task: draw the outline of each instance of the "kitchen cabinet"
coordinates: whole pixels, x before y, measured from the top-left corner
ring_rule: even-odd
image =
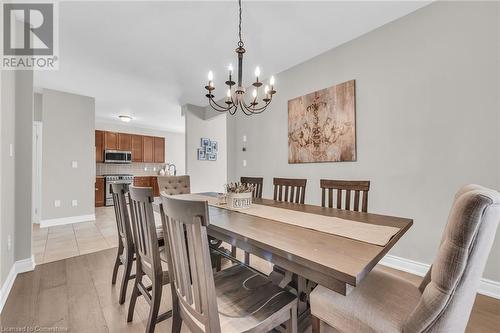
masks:
[[[160,196],[158,183],[157,178],[157,177],[152,176],[150,182],[151,182],[151,186],[153,190],[153,195],[156,196]]]
[[[161,137],[154,137],[154,162],[157,163],[164,163],[165,161],[165,139]]]
[[[118,137],[118,133],[105,131],[104,134],[104,149],[107,150],[118,150],[119,144]]]
[[[95,134],[95,146],[96,162],[104,162],[104,132],[96,129]]]
[[[143,136],[139,135],[131,135],[131,141],[132,161],[135,162],[143,162]]]
[[[151,187],[151,178],[153,177],[147,176],[135,176],[133,182],[134,186],[141,187]]]
[[[154,162],[154,137],[147,136],[143,136],[143,162]]]
[[[118,133],[118,150],[125,151],[131,151],[132,149],[132,136],[131,134],[123,133]]]
[[[105,181],[103,177],[97,177],[95,183],[95,207],[100,207],[104,206],[105,202]]]
[[[132,162],[159,163],[165,163],[165,138],[161,137],[146,136],[134,134],[95,130],[96,163],[104,162],[104,154],[105,150],[109,150],[132,151]]]

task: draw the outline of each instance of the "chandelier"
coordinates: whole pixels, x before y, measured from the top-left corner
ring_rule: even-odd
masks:
[[[238,80],[237,84],[233,80],[233,69],[232,65],[228,65],[228,80],[224,83],[228,86],[224,102],[222,105],[215,101],[213,77],[212,70],[208,74],[208,84],[204,87],[207,91],[206,97],[208,98],[210,107],[219,112],[228,112],[233,116],[239,108],[247,115],[258,114],[263,112],[272,101],[273,96],[276,92],[274,88],[275,80],[273,76],[270,77],[269,84],[264,86],[264,94],[261,101],[258,100],[259,88],[264,84],[259,81],[260,70],[257,66],[255,70],[255,81],[253,84],[252,97],[247,105],[245,98],[246,89],[243,86],[242,82],[243,60],[243,54],[245,53],[244,44],[242,40],[241,27],[242,17],[241,0],[238,0],[239,8],[239,24],[238,28],[239,34],[239,40],[237,44],[236,52],[238,57]]]

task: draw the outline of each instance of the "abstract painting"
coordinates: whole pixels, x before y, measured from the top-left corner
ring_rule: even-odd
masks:
[[[327,162],[356,161],[355,97],[355,79],[305,95],[288,101],[288,163],[296,163]]]

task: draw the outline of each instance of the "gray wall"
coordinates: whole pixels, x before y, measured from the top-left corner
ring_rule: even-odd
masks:
[[[34,93],[34,117],[34,121],[42,121],[43,96],[42,93]]]
[[[1,158],[0,165],[0,283],[3,284],[15,261],[30,258],[31,254],[31,202],[32,152],[31,148],[33,112],[33,72],[29,70],[20,70],[18,71],[1,71],[0,78],[0,154]],[[23,31],[22,23],[16,21],[16,38],[22,38],[22,33],[17,33]],[[9,237],[11,241],[11,248],[7,247]],[[0,34],[4,32],[0,26]],[[10,153],[12,145],[12,156]]]
[[[227,179],[226,124],[226,114],[212,113],[204,108],[188,104],[183,106],[183,111],[186,123],[185,127],[186,131],[186,174],[190,175],[191,188],[192,192],[204,192],[213,191],[222,192]],[[201,138],[207,138],[218,141],[218,148],[217,161],[199,161],[197,158],[197,148],[201,148]]]
[[[463,184],[476,183],[498,189],[500,185],[499,62],[499,3],[437,2],[277,75],[277,94],[269,109],[259,116],[228,118],[228,180],[234,180],[243,175],[265,177],[264,197],[272,197],[272,176],[308,178],[306,202],[320,205],[319,178],[372,180],[369,210],[373,212],[413,218],[415,223],[391,253],[398,256],[426,263],[432,263],[446,221],[454,193]],[[287,100],[352,79],[356,79],[357,162],[309,164],[287,164]],[[499,231],[484,276],[500,282],[500,236]],[[241,152],[243,134],[248,136],[247,152]],[[242,166],[242,159],[249,161],[247,167]]]
[[[94,98],[52,90],[43,89],[43,100],[42,179],[42,220],[61,218],[94,214],[94,190],[95,176],[94,133],[95,103]],[[61,208],[53,207],[56,199],[61,201]],[[75,199],[79,202],[77,207],[72,207],[71,202]],[[77,161],[78,167],[72,169],[72,161]]]

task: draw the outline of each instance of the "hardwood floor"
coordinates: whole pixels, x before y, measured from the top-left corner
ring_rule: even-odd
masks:
[[[115,248],[69,258],[44,264],[37,265],[34,271],[18,275],[5,306],[0,316],[0,330],[6,331],[10,328],[27,326],[45,328],[52,328],[52,331],[66,332],[144,332],[149,308],[144,299],[139,298],[136,307],[133,323],[126,323],[129,293],[125,305],[118,305],[119,285],[111,286],[112,267],[116,249]],[[466,332],[498,332],[500,327],[500,300],[478,295]],[[164,288],[161,312],[171,309],[170,288]],[[410,274],[383,267],[384,269],[400,275],[418,284],[421,278]],[[158,324],[156,332],[170,332],[172,322],[171,318]],[[251,262],[266,268],[266,263],[260,263],[253,257]],[[189,332],[184,324],[182,332]]]

